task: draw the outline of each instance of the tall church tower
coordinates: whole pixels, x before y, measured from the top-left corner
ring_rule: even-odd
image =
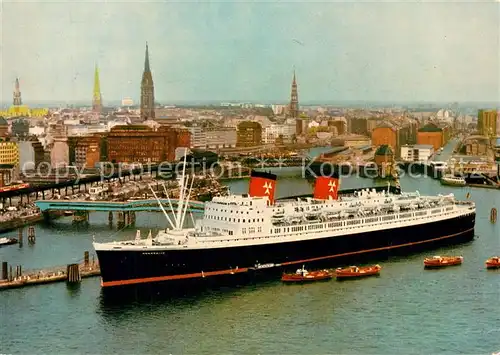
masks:
[[[294,69],[293,79],[291,89],[291,93],[290,110],[289,110],[291,118],[298,118],[299,105],[298,104],[298,95],[296,79],[295,71]]]
[[[15,84],[15,88],[13,94],[13,105],[16,106],[20,106],[22,105],[22,101],[21,96],[20,87],[18,78],[16,78]]]
[[[154,85],[152,75],[150,69],[148,47],[147,42],[146,45],[145,62],[141,85],[141,102],[140,111],[142,121],[155,118],[154,102]]]
[[[102,97],[100,87],[99,73],[97,65],[95,67],[94,83],[93,94],[92,108],[93,112],[100,114],[102,110]]]

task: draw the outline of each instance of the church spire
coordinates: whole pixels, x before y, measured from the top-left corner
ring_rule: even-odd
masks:
[[[15,83],[15,88],[13,94],[13,104],[14,106],[18,106],[22,105],[22,102],[20,88],[19,80],[17,77]]]
[[[144,71],[146,72],[150,72],[149,55],[148,48],[148,44],[146,41],[146,45],[145,60]]]
[[[93,111],[100,114],[102,109],[102,97],[100,87],[99,72],[97,64],[95,66],[94,80],[93,95],[92,105]]]
[[[290,116],[293,118],[298,118],[298,112],[299,108],[298,103],[298,93],[296,79],[296,75],[295,70],[294,68],[291,90],[290,111]]]
[[[145,61],[144,70],[142,77],[141,86],[141,105],[140,107],[141,117],[143,121],[150,120],[155,118],[154,103],[154,85],[151,71],[150,70],[149,56],[148,45],[146,41]]]

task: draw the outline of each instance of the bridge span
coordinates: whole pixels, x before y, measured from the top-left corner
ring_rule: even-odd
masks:
[[[121,212],[154,211],[162,211],[157,201],[153,199],[148,200],[132,200],[123,202],[109,201],[97,201],[75,200],[39,200],[35,201],[35,204],[42,212],[58,210],[67,211],[86,211]],[[204,203],[199,201],[190,201],[187,211],[194,212],[202,212],[204,209]],[[170,211],[170,206],[167,199],[160,199],[163,206],[166,211]],[[174,208],[178,206],[178,199],[171,199],[171,203]]]

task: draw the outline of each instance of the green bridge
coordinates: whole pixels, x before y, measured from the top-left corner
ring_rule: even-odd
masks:
[[[59,210],[68,211],[96,211],[111,212],[148,211],[161,211],[161,207],[159,205],[157,200],[152,199],[148,200],[135,200],[123,202],[92,201],[76,200],[41,200],[35,201],[35,204],[42,212]],[[187,211],[196,212],[202,212],[204,209],[204,203],[197,201],[190,201]],[[170,206],[167,199],[160,199],[160,201],[166,211],[170,211]],[[171,203],[174,208],[176,208],[178,204],[178,199],[170,199]]]

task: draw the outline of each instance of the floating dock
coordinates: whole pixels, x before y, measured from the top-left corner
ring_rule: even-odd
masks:
[[[65,281],[69,283],[78,283],[84,278],[100,276],[100,269],[98,264],[96,261],[88,262],[88,260],[81,263],[69,264],[65,266],[55,267],[48,269],[31,270],[25,273],[23,273],[21,266],[17,266],[13,275],[12,265],[8,269],[8,264],[5,262],[2,263],[2,279],[0,279],[0,291],[10,289]]]

